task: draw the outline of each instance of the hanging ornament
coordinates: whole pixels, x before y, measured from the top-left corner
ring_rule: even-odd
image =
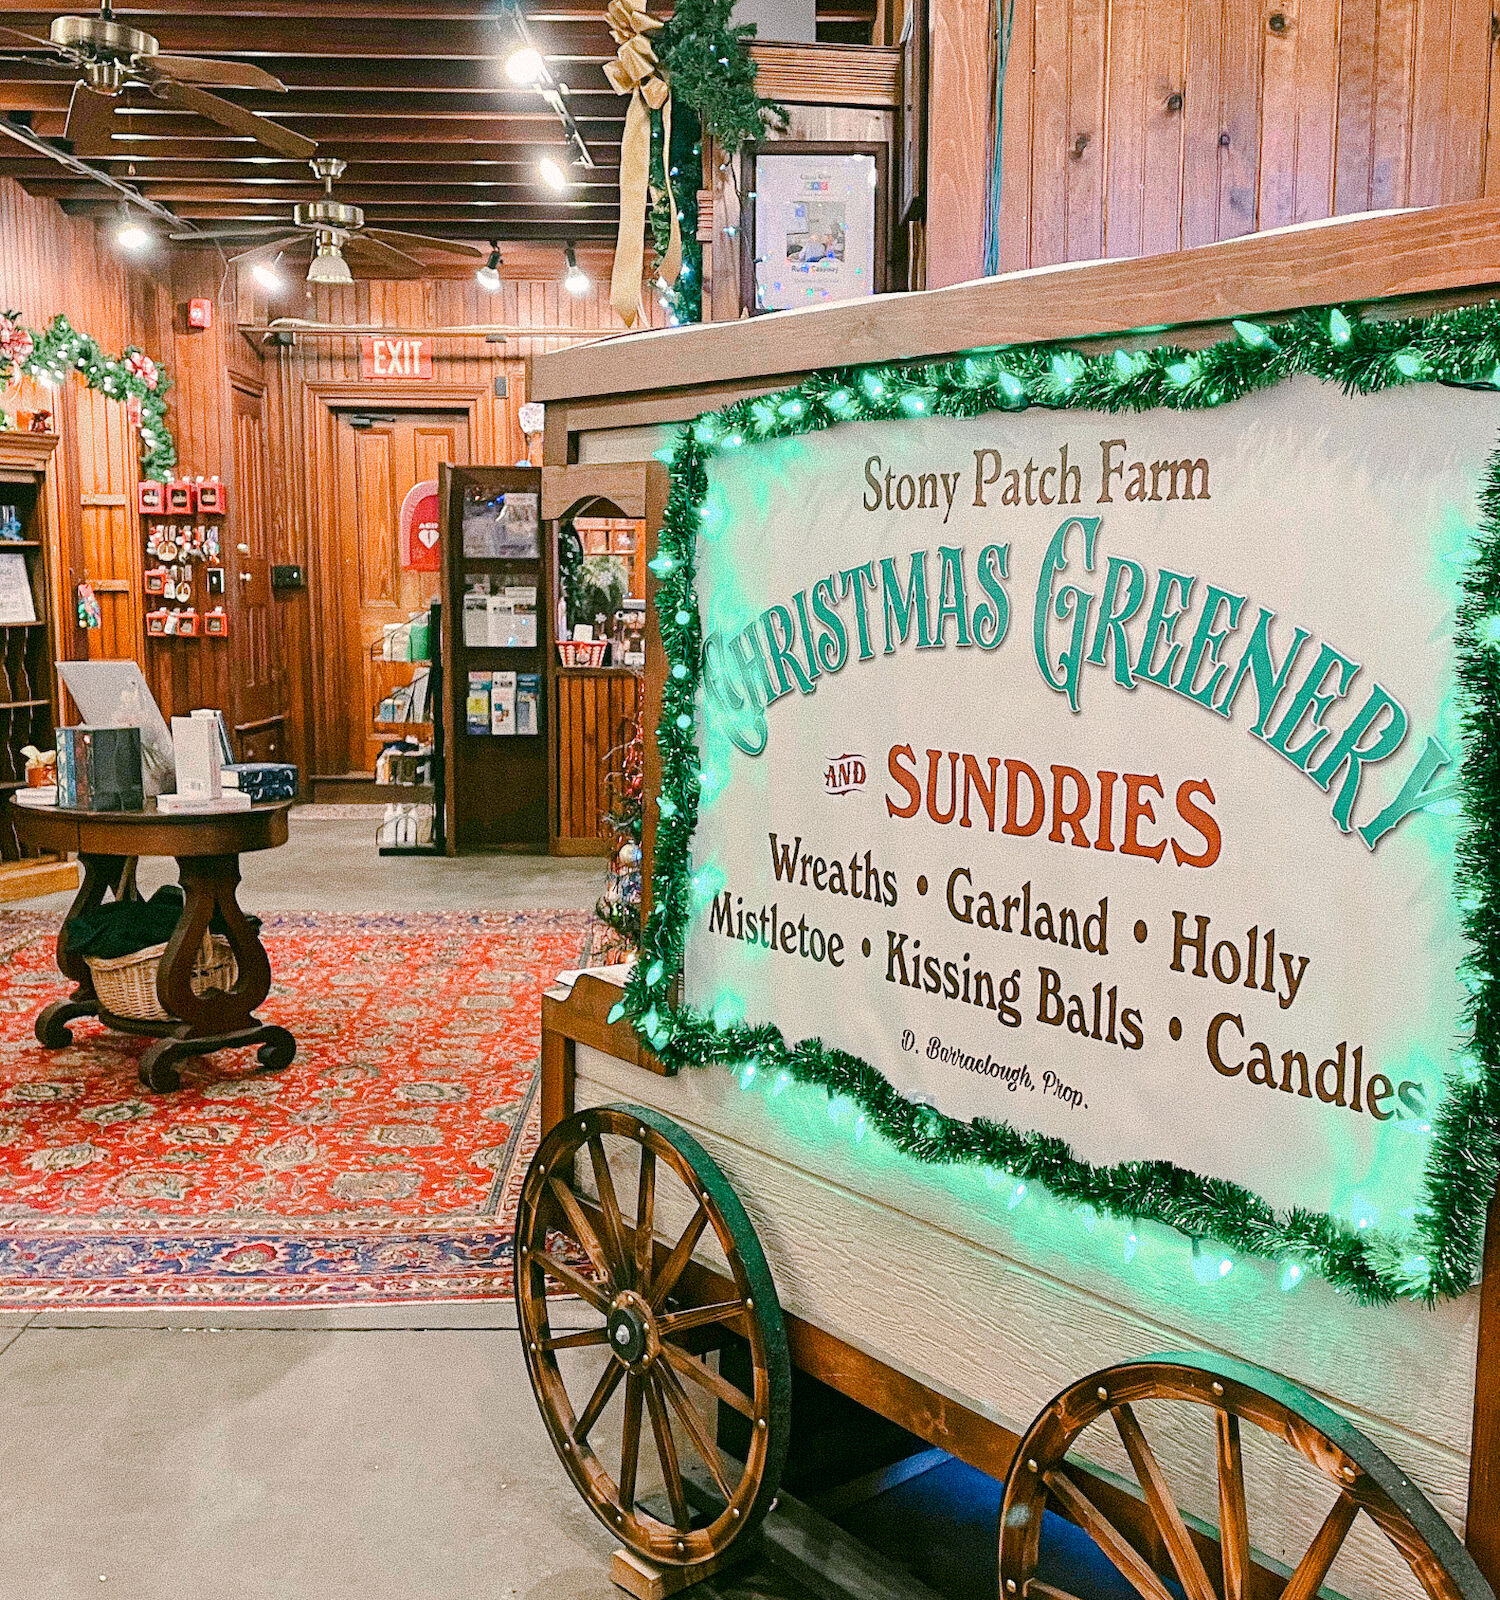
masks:
[[[648,35],[659,30],[663,24],[630,0],[611,0],[605,15],[617,47],[616,57],[605,65],[606,78],[617,93],[630,95],[621,149],[620,184],[620,219],[611,282],[611,303],[627,326],[634,326],[639,315],[643,272],[643,260],[651,155],[651,110],[662,112],[664,148],[670,148],[672,107],[670,88],[660,74],[657,59]],[[676,282],[682,263],[682,240],[669,171],[664,179],[671,216],[670,241],[658,273],[669,285]]]
[[[34,349],[34,340],[29,331],[20,324],[13,312],[0,315],[0,362],[10,362],[18,367],[31,357]]]

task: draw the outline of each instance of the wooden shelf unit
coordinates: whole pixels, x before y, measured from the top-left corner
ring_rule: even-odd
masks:
[[[50,524],[52,512],[45,478],[58,441],[56,435],[0,431],[0,503],[15,505],[25,537],[19,541],[0,541],[0,552],[19,553],[24,560],[37,620],[33,622],[0,623],[0,795],[7,796],[25,784],[24,745],[52,748],[58,715],[55,663],[61,653],[60,630],[55,624],[48,558],[57,545]],[[0,813],[0,902],[76,888],[79,869],[65,856],[24,847],[13,821],[13,806]]]

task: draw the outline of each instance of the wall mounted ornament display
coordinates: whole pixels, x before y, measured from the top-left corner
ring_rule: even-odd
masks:
[[[159,481],[169,476],[177,461],[175,442],[166,420],[166,392],[172,380],[150,356],[132,346],[119,356],[111,356],[95,339],[74,329],[63,314],[56,315],[41,332],[26,328],[15,311],[0,313],[0,387],[9,384],[18,373],[55,388],[74,371],[94,390],[138,409],[142,477]]]
[[[653,568],[666,661],[652,911],[622,1007],[670,1070],[719,1062],[770,1093],[794,1081],[822,1090],[836,1124],[923,1162],[984,1166],[1011,1200],[1030,1183],[1079,1215],[1168,1225],[1218,1274],[1240,1253],[1281,1263],[1283,1288],[1313,1271],[1361,1302],[1453,1296],[1474,1282],[1500,1159],[1500,847],[1500,306],[1485,305],[1403,320],[1323,307],[1274,324],[1238,320],[1230,338],[1203,350],[1004,348],[919,366],[836,370],[696,420],[666,450],[674,485]]]

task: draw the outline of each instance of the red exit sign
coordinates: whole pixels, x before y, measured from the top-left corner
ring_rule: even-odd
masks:
[[[431,379],[433,375],[431,342],[428,338],[372,335],[363,335],[360,340],[361,362],[361,377],[368,379]]]

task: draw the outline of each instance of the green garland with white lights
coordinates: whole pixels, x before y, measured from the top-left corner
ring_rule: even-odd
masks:
[[[58,386],[74,371],[94,390],[117,400],[138,399],[141,408],[140,435],[141,468],[144,477],[160,480],[168,476],[178,462],[175,441],[166,421],[166,394],[171,378],[149,357],[132,345],[119,357],[110,355],[94,338],[73,328],[66,317],[58,313],[41,333],[24,327],[15,311],[0,313],[0,387],[9,383],[16,371],[50,386]]]
[[[1453,1296],[1471,1287],[1479,1271],[1486,1213],[1500,1170],[1500,812],[1500,450],[1489,460],[1481,505],[1481,536],[1469,553],[1457,616],[1456,684],[1464,747],[1461,786],[1466,824],[1456,850],[1459,904],[1470,953],[1459,973],[1469,991],[1468,1044],[1448,1079],[1449,1094],[1434,1121],[1423,1203],[1403,1240],[1305,1209],[1279,1211],[1241,1185],[1194,1174],[1163,1160],[1093,1166],[1077,1158],[1063,1140],[988,1119],[958,1120],[904,1097],[870,1064],[812,1038],[789,1044],[776,1028],[707,1015],[671,1001],[692,910],[715,885],[694,879],[691,846],[701,785],[695,731],[703,640],[694,584],[696,538],[714,452],[817,431],[848,421],[976,415],[1031,406],[1124,411],[1212,408],[1302,374],[1363,394],[1421,381],[1500,390],[1500,301],[1414,319],[1366,319],[1350,306],[1304,311],[1274,326],[1237,320],[1233,336],[1198,352],[1172,346],[1089,357],[1058,347],[1011,347],[925,365],[825,371],[786,391],[737,403],[688,425],[660,455],[672,468],[672,488],[653,568],[661,636],[669,665],[657,738],[662,767],[653,871],[653,907],[638,960],[614,1015],[627,1015],[668,1068],[753,1063],[757,1071],[824,1089],[832,1107],[850,1103],[858,1134],[875,1132],[907,1156],[938,1164],[977,1163],[1005,1172],[1018,1186],[1034,1181],[1083,1212],[1165,1224],[1192,1239],[1282,1263],[1284,1288],[1312,1270],[1363,1304]]]

